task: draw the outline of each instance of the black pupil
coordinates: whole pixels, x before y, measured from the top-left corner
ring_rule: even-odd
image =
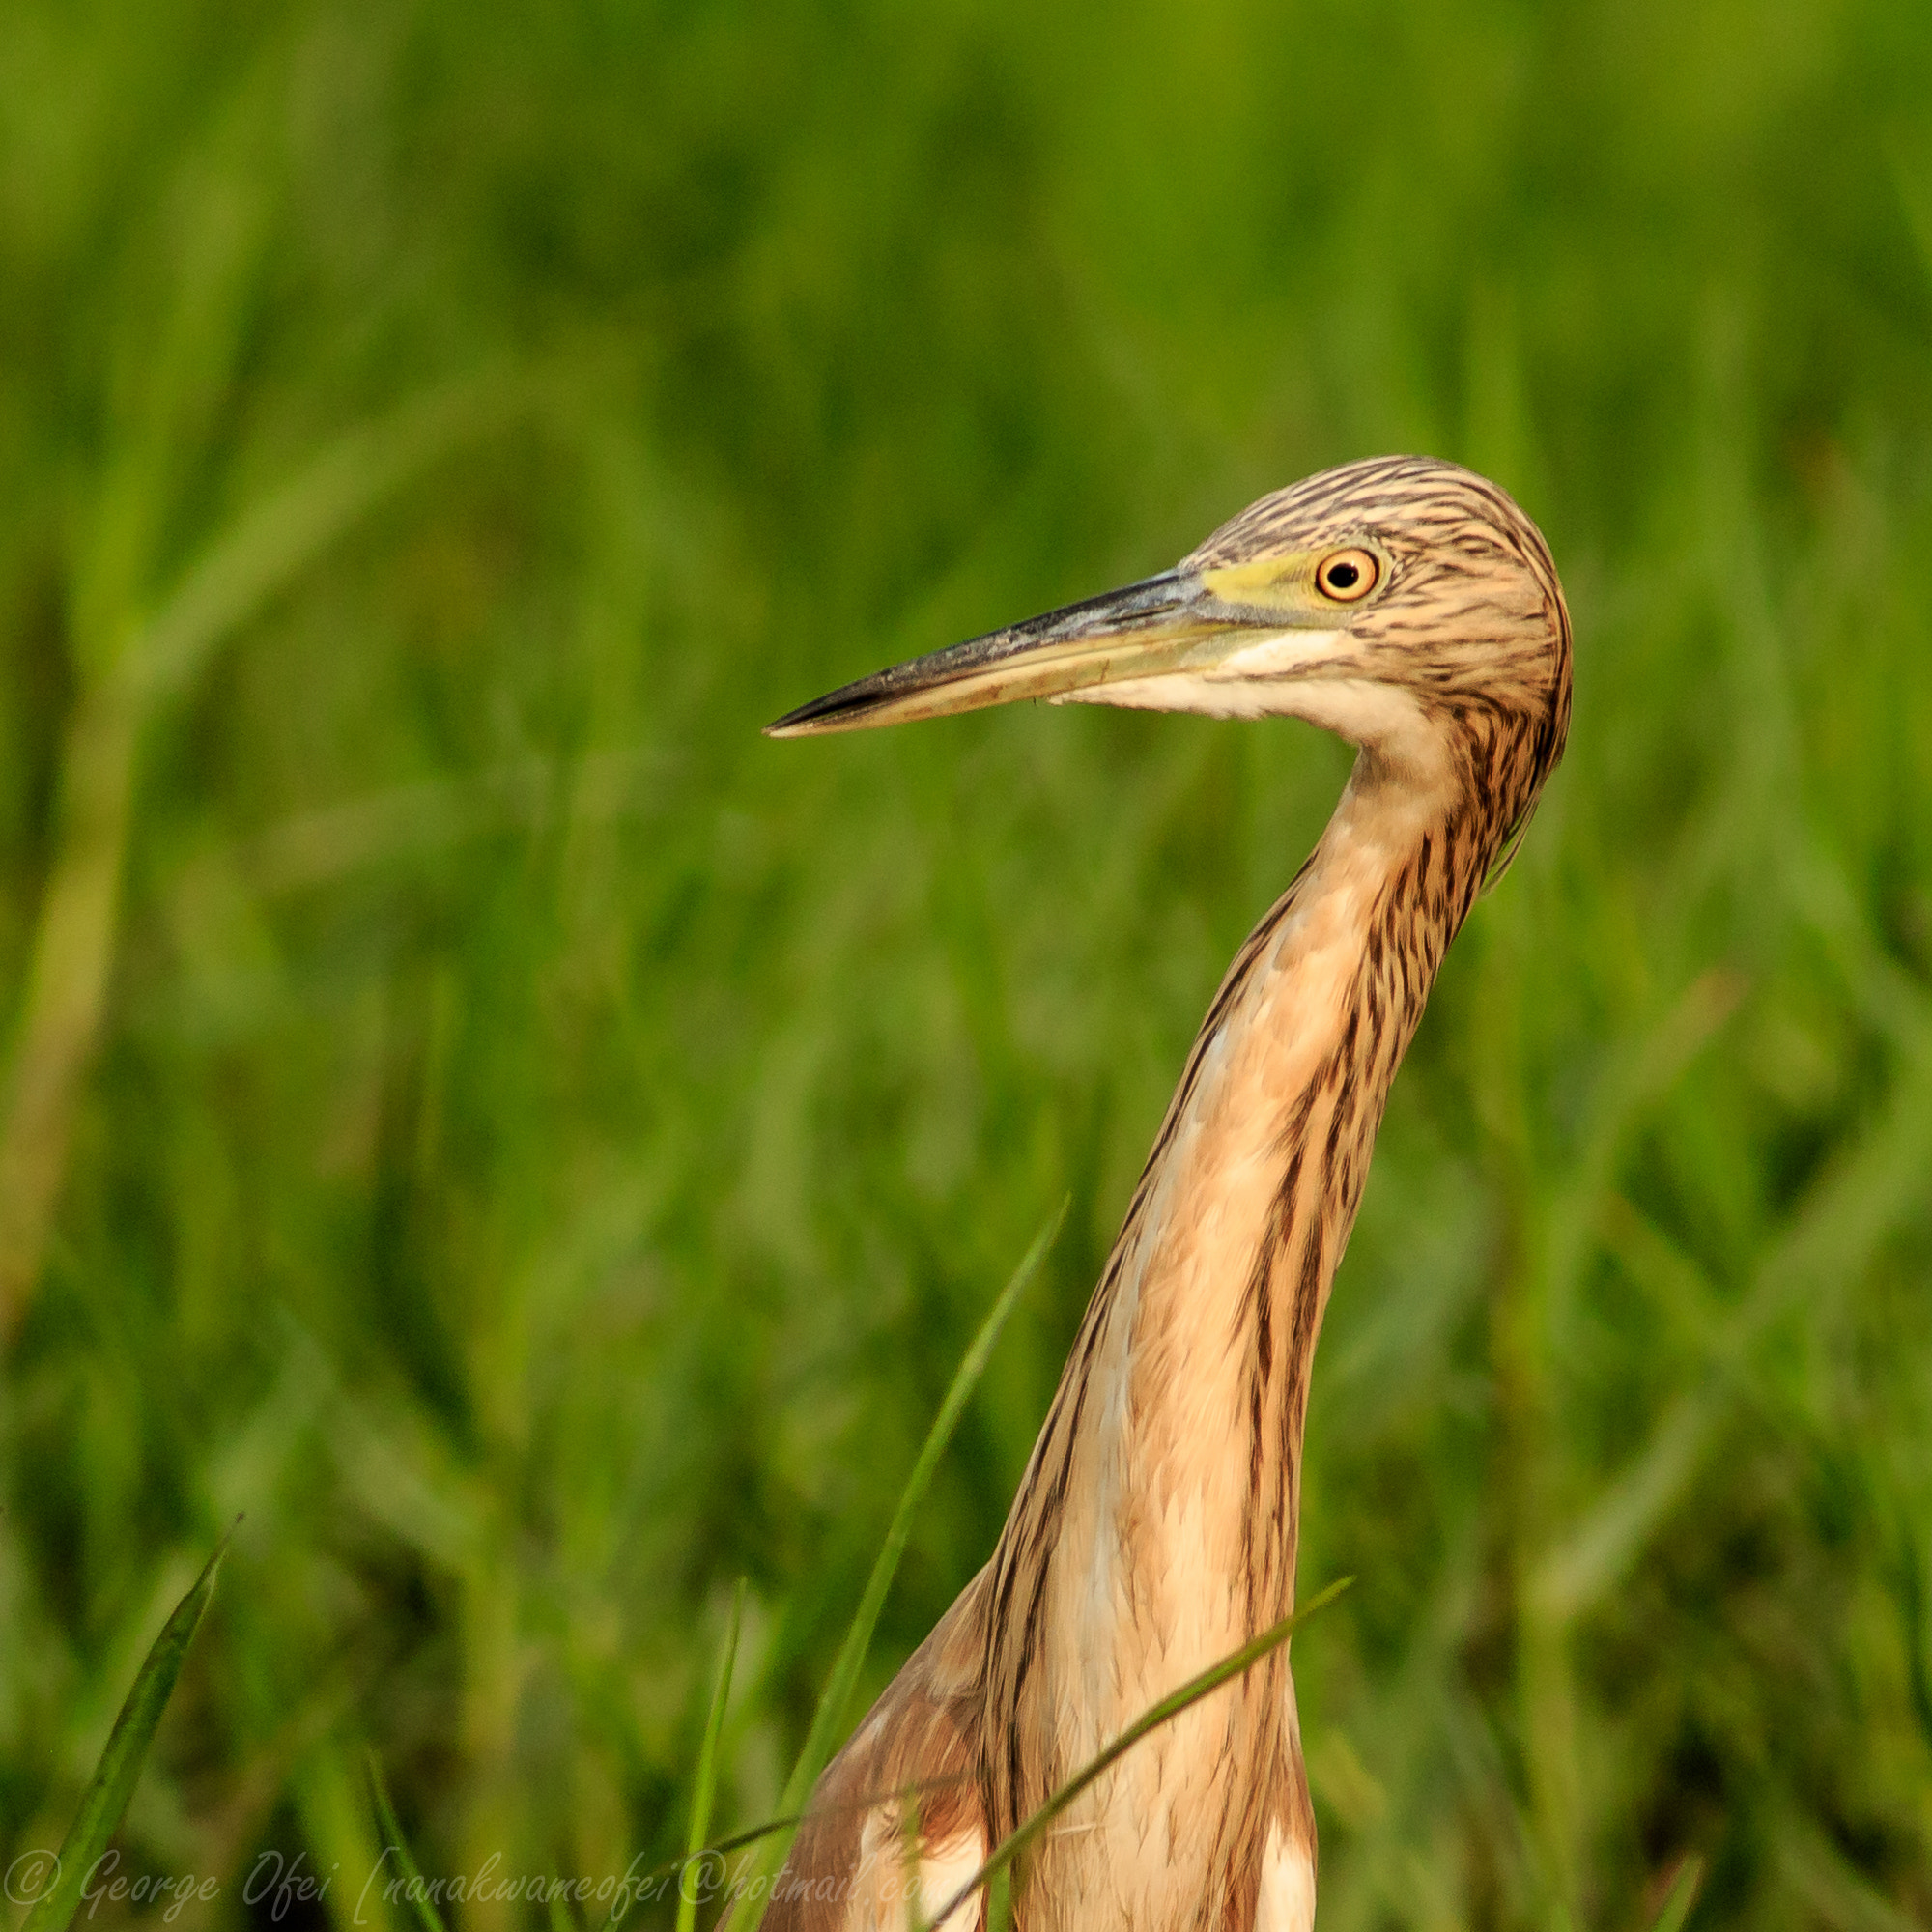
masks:
[[[1357,582],[1360,575],[1358,567],[1351,562],[1342,561],[1331,565],[1328,572],[1328,581],[1333,589],[1348,590],[1353,588]]]

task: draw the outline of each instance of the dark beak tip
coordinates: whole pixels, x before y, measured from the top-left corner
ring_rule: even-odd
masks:
[[[840,729],[841,714],[837,710],[828,711],[822,699],[789,712],[762,727],[761,735],[773,740],[787,740],[826,734]]]
[[[776,740],[831,734],[859,727],[869,721],[878,699],[873,680],[863,680],[859,685],[842,687],[789,711],[762,728],[762,735]]]
[[[815,721],[824,708],[826,699],[819,698],[788,711],[761,727],[761,735],[774,739],[783,739],[810,734]]]

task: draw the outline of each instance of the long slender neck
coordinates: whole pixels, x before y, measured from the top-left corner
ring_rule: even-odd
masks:
[[[1385,1100],[1444,952],[1479,885],[1480,851],[1460,821],[1454,794],[1399,783],[1365,756],[1308,865],[1238,952],[1201,1030],[1079,1336],[995,1557],[987,1680],[989,1737],[1001,1741],[985,1771],[996,1814],[1023,1816],[1051,1784],[1168,1690],[1285,1613],[1293,1602],[1303,1427],[1314,1350],[1330,1284],[1351,1228]]]

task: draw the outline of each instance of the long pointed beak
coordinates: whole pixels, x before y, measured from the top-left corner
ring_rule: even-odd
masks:
[[[766,727],[768,736],[786,737],[869,727],[957,713],[1023,699],[1062,697],[1096,687],[1194,669],[1220,661],[1232,631],[1284,627],[1285,617],[1228,601],[1208,584],[1206,574],[1178,567],[1126,587],[934,652],[850,684],[794,710]]]

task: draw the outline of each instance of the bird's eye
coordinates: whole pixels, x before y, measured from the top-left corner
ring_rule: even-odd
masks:
[[[1326,598],[1341,602],[1358,601],[1374,588],[1378,579],[1379,565],[1375,556],[1362,549],[1347,549],[1328,555],[1318,565],[1315,575],[1316,586]]]

